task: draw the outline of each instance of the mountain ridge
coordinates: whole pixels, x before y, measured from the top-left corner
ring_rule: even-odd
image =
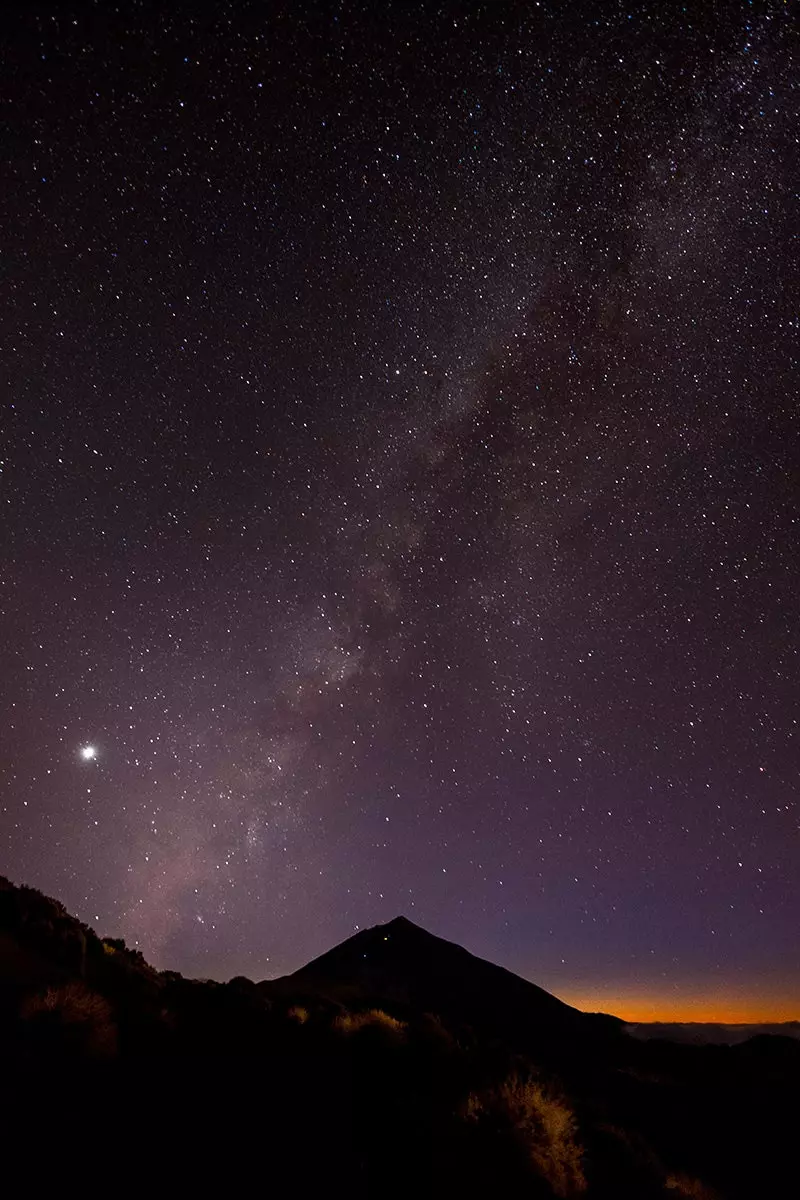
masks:
[[[582,1012],[506,968],[475,955],[464,947],[434,934],[401,914],[388,922],[360,930],[294,972],[270,983],[280,988],[300,986],[339,1002],[359,997],[365,1002],[400,1004],[442,1015],[459,1025],[487,1029],[500,1023],[523,1044],[539,1041],[534,1028],[546,1026],[548,1039],[560,1034],[583,1041],[621,1033],[624,1022],[613,1015]]]

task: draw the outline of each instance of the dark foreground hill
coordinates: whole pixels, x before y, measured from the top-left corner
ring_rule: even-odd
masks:
[[[640,1200],[784,1197],[795,1192],[800,1043],[766,1036],[738,1046],[691,1046],[629,1038],[616,1018],[578,1012],[533,985],[401,919],[358,934],[287,978],[258,984],[240,978],[223,985],[157,972],[119,940],[101,938],[39,892],[0,881],[0,1101],[6,1165],[19,1191],[76,1185],[82,1194],[119,1189],[157,1194],[174,1189],[340,1197],[577,1197]]]

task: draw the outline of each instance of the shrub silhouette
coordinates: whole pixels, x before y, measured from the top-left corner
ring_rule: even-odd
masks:
[[[718,1193],[704,1184],[700,1180],[682,1173],[672,1173],[667,1177],[665,1185],[667,1189],[673,1191],[677,1197],[686,1198],[686,1200],[719,1200]]]
[[[407,1027],[405,1022],[398,1020],[381,1009],[372,1009],[360,1012],[347,1012],[335,1017],[332,1027],[338,1032],[350,1035],[357,1033],[367,1028],[380,1029],[394,1036],[398,1036],[404,1033]]]
[[[513,1072],[500,1084],[482,1093],[472,1093],[467,1100],[466,1117],[473,1120],[490,1119],[510,1128],[525,1150],[538,1174],[544,1178],[557,1196],[566,1198],[584,1193],[587,1187],[582,1164],[583,1152],[578,1142],[575,1116],[567,1101],[536,1080]]]
[[[44,993],[29,997],[23,1005],[21,1015],[37,1048],[53,1052],[85,1054],[91,1057],[111,1057],[117,1050],[117,1032],[107,1000],[77,980],[66,984],[48,988]]]

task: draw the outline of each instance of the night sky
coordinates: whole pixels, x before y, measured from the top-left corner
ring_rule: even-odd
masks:
[[[576,1003],[632,1016],[800,1017],[798,418],[792,243],[798,109],[790,6],[720,3],[123,3],[22,4],[4,10],[2,85],[4,135],[0,571],[0,873],[53,895],[102,934],[123,936],[157,966],[215,979],[287,973],[356,930],[402,914]]]

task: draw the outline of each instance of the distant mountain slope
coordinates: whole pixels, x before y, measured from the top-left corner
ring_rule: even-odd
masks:
[[[387,924],[363,930],[273,985],[302,989],[343,1002],[390,1003],[433,1014],[484,1033],[500,1035],[521,1045],[567,1039],[581,1041],[603,1039],[621,1032],[623,1022],[606,1014],[587,1014],[569,1006],[541,988],[503,968],[477,957],[458,945],[433,935],[401,915]]]
[[[736,1024],[689,1022],[672,1023],[664,1022],[629,1023],[625,1025],[625,1032],[636,1038],[644,1040],[662,1039],[679,1043],[701,1045],[739,1045],[751,1039],[764,1036],[800,1039],[800,1021],[789,1021],[781,1023]]]

